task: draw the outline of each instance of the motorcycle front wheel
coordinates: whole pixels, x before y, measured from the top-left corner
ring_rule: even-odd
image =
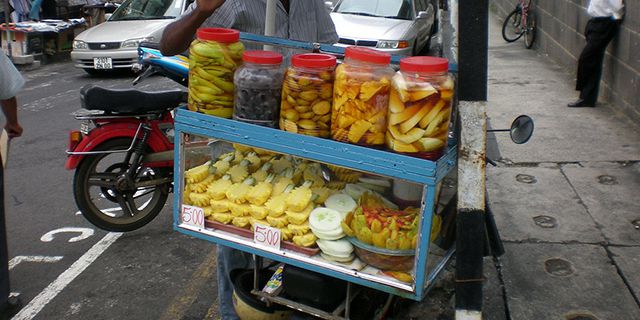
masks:
[[[155,218],[164,206],[170,189],[171,182],[153,183],[153,181],[160,181],[171,176],[171,168],[151,168],[142,166],[136,170],[136,174],[133,180],[135,184],[145,184],[141,186],[135,186],[127,188],[116,188],[119,177],[132,165],[127,160],[127,153],[106,153],[86,156],[75,171],[73,186],[75,201],[82,214],[89,222],[102,229],[114,232],[125,232],[135,230],[147,224]],[[116,139],[105,142],[94,151],[127,150],[131,144],[132,139]]]

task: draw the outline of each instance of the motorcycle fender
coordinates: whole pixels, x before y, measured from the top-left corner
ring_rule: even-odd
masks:
[[[132,124],[118,123],[120,124],[106,125],[93,129],[89,134],[83,138],[73,151],[78,152],[84,152],[93,151],[103,143],[109,140],[119,138],[132,138],[136,133],[138,126],[137,124]],[[156,130],[152,130],[151,134],[148,137],[147,143],[154,152],[158,152],[171,150],[173,146],[171,145],[167,145],[166,140]],[[72,170],[76,169],[80,162],[84,159],[85,155],[69,155],[65,164],[65,168],[68,170]]]

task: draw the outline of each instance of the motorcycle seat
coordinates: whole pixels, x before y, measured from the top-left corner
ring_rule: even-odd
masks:
[[[130,89],[109,89],[93,85],[86,85],[80,90],[82,107],[88,110],[100,110],[107,113],[128,114],[134,114],[157,113],[173,109],[187,101],[187,93],[178,89],[152,92],[147,92]]]

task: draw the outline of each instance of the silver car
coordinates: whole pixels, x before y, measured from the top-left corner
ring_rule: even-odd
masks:
[[[138,55],[137,50],[139,43],[144,41],[155,42],[159,41],[166,26],[180,16],[192,1],[188,0],[126,0],[113,14],[107,21],[81,33],[74,39],[71,57],[77,67],[81,68],[90,74],[97,73],[101,71],[116,69],[130,69],[137,60]]]
[[[432,36],[437,28],[437,0],[339,0],[333,9],[331,15],[340,39],[338,45],[345,46],[355,45],[371,47],[394,54],[405,55],[416,55],[424,48],[429,49]]]

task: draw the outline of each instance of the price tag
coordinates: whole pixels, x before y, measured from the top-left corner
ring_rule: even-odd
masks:
[[[274,228],[268,226],[264,226],[256,223],[254,230],[254,243],[265,246],[274,249],[279,250],[281,245],[281,233],[280,229]]]
[[[205,221],[204,209],[195,206],[183,205],[181,213],[181,219],[182,223],[199,228],[205,229],[204,221]]]

